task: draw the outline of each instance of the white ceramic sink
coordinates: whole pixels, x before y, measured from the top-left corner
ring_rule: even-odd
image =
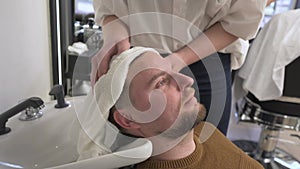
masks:
[[[48,168],[63,169],[67,168],[74,169],[104,169],[117,168],[140,162],[151,156],[152,148],[151,141],[144,139],[139,139],[116,152],[102,156],[80,161],[76,161],[78,154],[76,149],[78,136],[79,127],[76,114],[74,108],[74,99],[77,104],[83,101],[84,95],[83,97],[79,97],[67,99],[70,103],[70,107],[59,109],[54,108],[56,101],[45,103],[45,108],[42,109],[43,115],[41,118],[31,121],[20,121],[17,115],[8,120],[6,126],[11,128],[11,130],[8,134],[0,135],[0,169],[24,168],[28,169],[43,168]]]

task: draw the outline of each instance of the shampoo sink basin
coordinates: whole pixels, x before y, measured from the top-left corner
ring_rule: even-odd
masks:
[[[12,131],[4,135],[0,135],[0,169],[12,169],[17,168],[36,169],[41,168],[68,169],[111,169],[138,163],[145,160],[152,155],[152,146],[150,141],[146,139],[138,139],[118,151],[105,155],[80,161],[76,161],[78,157],[77,148],[78,133],[80,128],[74,107],[74,102],[78,103],[83,102],[85,96],[66,99],[70,102],[70,107],[59,109],[54,108],[56,101],[45,103],[45,108],[42,109],[43,115],[41,118],[31,121],[20,121],[17,115],[8,120],[7,125]]]

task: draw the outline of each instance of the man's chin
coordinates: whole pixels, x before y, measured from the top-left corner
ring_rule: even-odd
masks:
[[[202,122],[205,118],[207,113],[206,114],[206,109],[203,104],[198,103],[198,107],[199,107],[198,113],[194,124],[193,127],[197,126],[198,124]]]
[[[198,103],[199,110],[198,111],[198,115],[202,122],[204,120],[207,114],[207,113],[206,109],[204,105],[200,103]]]

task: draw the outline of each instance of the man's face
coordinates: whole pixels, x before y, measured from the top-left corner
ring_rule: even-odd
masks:
[[[182,136],[193,128],[194,124],[199,122],[198,116],[199,106],[194,95],[195,90],[191,87],[193,83],[193,79],[177,72],[173,71],[171,65],[167,60],[156,54],[151,52],[147,52],[140,56],[131,64],[128,75],[126,84],[130,103],[126,104],[132,106],[128,110],[129,114],[125,115],[132,120],[140,124],[140,130],[144,137],[150,137],[160,135],[169,138],[176,138]]]

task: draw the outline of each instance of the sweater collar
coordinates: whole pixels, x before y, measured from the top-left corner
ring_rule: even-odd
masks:
[[[183,158],[176,160],[166,160],[168,161],[162,160],[158,160],[150,158],[147,160],[137,165],[137,168],[140,169],[138,168],[159,169],[176,168],[180,168],[180,169],[184,168],[188,166],[195,166],[199,164],[199,161],[201,161],[203,154],[202,148],[202,144],[200,143],[199,139],[200,138],[195,135],[194,136],[194,140],[196,147],[193,153],[184,158]]]

